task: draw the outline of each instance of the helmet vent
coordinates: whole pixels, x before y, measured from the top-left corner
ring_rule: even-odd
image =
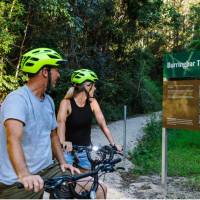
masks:
[[[34,54],[40,52],[38,49],[37,51],[31,52]]]
[[[29,56],[24,56],[22,59],[22,65],[24,65],[24,63],[31,57]]]
[[[36,58],[32,57],[32,58],[29,59],[33,61],[38,61],[40,59]]]
[[[30,66],[30,67],[34,65],[33,63],[26,63],[26,66]]]
[[[48,54],[49,57],[53,59],[59,59],[59,57],[57,56]]]

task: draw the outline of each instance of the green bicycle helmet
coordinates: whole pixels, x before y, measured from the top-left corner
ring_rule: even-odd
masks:
[[[45,65],[57,67],[62,63],[67,61],[63,59],[60,54],[53,50],[48,48],[36,48],[24,54],[22,57],[20,65],[22,71],[28,73],[35,74]]]
[[[77,70],[72,73],[71,78],[71,83],[76,84],[81,84],[85,82],[86,81],[96,82],[98,79],[97,75],[93,71],[86,69],[79,69],[81,70]]]

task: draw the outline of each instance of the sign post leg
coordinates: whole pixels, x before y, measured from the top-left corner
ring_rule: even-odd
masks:
[[[124,105],[124,121],[123,136],[123,153],[124,151],[123,156],[124,161],[127,155],[127,151],[126,146],[127,145],[126,142],[127,144],[126,137],[126,127],[127,113],[127,107],[128,106]]]
[[[161,176],[162,174],[161,181],[161,182],[163,190],[164,198],[166,198],[167,194],[167,130],[166,128],[162,128],[162,169]]]

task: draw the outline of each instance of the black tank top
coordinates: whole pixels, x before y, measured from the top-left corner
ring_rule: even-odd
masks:
[[[86,103],[84,107],[78,107],[74,99],[75,98],[70,99],[70,100],[72,111],[66,121],[66,141],[71,141],[73,145],[78,145],[87,146],[91,144],[91,132],[92,116],[93,116],[89,101],[86,101]]]

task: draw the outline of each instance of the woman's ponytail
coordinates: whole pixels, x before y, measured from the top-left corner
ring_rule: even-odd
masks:
[[[73,86],[69,88],[64,98],[65,99],[71,99],[74,95],[75,87]]]

